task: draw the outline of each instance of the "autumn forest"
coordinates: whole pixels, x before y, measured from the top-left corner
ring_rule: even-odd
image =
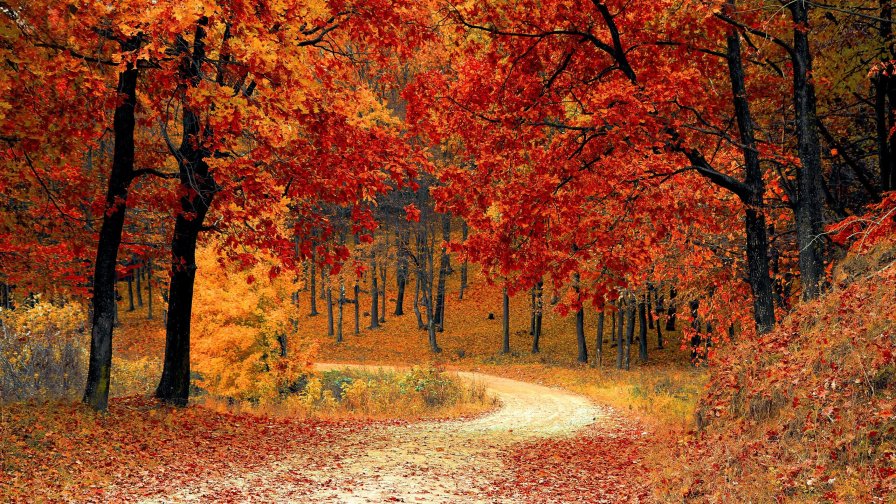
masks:
[[[0,502],[708,502],[894,502],[896,493],[896,16],[891,0],[487,0],[0,0]]]

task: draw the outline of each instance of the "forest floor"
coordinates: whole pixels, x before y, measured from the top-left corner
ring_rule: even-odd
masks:
[[[8,456],[0,473],[0,501],[13,502],[424,502],[649,502],[647,449],[653,437],[641,423],[611,407],[596,405],[583,396],[558,389],[479,373],[459,372],[460,377],[483,386],[500,402],[500,407],[475,417],[426,421],[284,418],[218,412],[199,406],[183,409],[160,406],[150,399],[138,397],[114,399],[108,413],[98,415],[77,404],[14,405],[0,410],[0,451]]]
[[[216,477],[200,480],[173,493],[147,499],[143,502],[196,502],[219,501],[318,502],[629,502],[647,499],[647,487],[641,483],[639,451],[649,434],[611,408],[596,406],[584,397],[557,389],[479,373],[459,372],[460,378],[483,385],[502,405],[495,411],[473,418],[394,425],[348,433],[331,448],[336,456],[311,469],[304,453],[297,452],[248,471],[238,467]],[[588,450],[593,457],[586,461],[576,453],[589,444],[600,448],[598,453]],[[326,369],[340,369],[345,365],[326,365]]]

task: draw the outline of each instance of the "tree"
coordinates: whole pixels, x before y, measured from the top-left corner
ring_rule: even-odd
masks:
[[[129,185],[134,176],[134,138],[136,107],[136,91],[138,70],[132,63],[119,76],[118,92],[124,95],[122,103],[116,107],[113,124],[115,147],[106,200],[107,209],[104,213],[95,261],[94,286],[92,301],[93,316],[87,384],[84,395],[84,402],[95,409],[105,410],[108,403],[112,358],[112,336],[117,306],[115,295],[116,271],[118,252],[122,237]]]
[[[510,354],[510,348],[510,301],[506,286],[502,290],[503,309],[502,314],[502,354]]]

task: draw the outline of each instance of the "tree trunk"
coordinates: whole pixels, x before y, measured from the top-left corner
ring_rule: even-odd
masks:
[[[325,284],[325,280],[326,281],[324,268],[319,268],[320,273],[319,278],[321,285]],[[326,289],[320,287],[319,292],[319,296],[318,296],[320,300],[326,300],[327,292],[326,294]]]
[[[130,312],[135,311],[134,286],[134,271],[132,270],[127,278],[128,294],[128,300],[129,304],[128,311]]]
[[[379,316],[378,312],[379,308],[379,293],[377,271],[377,266],[375,252],[371,249],[370,264],[371,285],[370,289],[371,299],[371,308],[369,329],[375,329],[379,328]]]
[[[356,279],[354,287],[354,319],[355,323],[354,328],[354,334],[359,336],[360,332],[360,287]]]
[[[598,368],[602,366],[603,348],[604,338],[603,338],[605,318],[605,313],[603,308],[598,312],[595,347],[595,356],[594,365]]]
[[[450,258],[447,248],[444,248],[441,255],[437,286],[435,310],[437,330],[440,332],[444,330],[444,320],[445,294],[447,277],[450,272]],[[450,216],[446,214],[442,218],[442,238],[447,243],[450,239]]]
[[[539,281],[536,285],[536,300],[535,298],[536,307],[535,324],[533,338],[532,353],[535,354],[540,352],[540,338],[542,331],[542,325],[544,305],[543,300],[543,282]]]
[[[319,313],[317,307],[317,286],[316,263],[316,252],[312,252],[312,255],[310,267],[310,312],[309,316],[317,316]]]
[[[380,313],[380,317],[379,321],[381,324],[386,322],[387,299],[386,294],[386,281],[387,277],[386,262],[385,261],[379,266],[380,283],[379,281],[380,290],[379,295],[381,302]]]
[[[646,301],[642,300],[638,305],[639,329],[639,359],[642,364],[647,362],[648,358],[647,336],[648,330],[648,319],[647,314]]]
[[[584,328],[584,309],[581,305],[580,286],[580,275],[576,272],[574,275],[574,288],[576,300],[580,305],[576,313],[575,325],[576,331],[576,336],[578,351],[577,361],[580,363],[588,363],[588,356],[586,338]]]
[[[875,113],[878,148],[878,160],[880,172],[880,181],[881,191],[890,191],[896,187],[896,137],[890,134],[896,122],[894,111],[896,104],[896,88],[893,77],[895,68],[891,61],[894,57],[892,37],[893,33],[892,24],[893,9],[891,0],[880,0],[879,33],[881,42],[887,49],[886,54],[890,55],[883,63],[884,67],[873,76],[872,81],[875,93]]]
[[[119,315],[119,307],[118,303],[120,300],[120,296],[118,293],[117,287],[118,279],[116,275],[115,301],[114,310],[114,317],[113,326],[118,327],[121,325]]]
[[[156,397],[173,405],[186,406],[189,396],[190,374],[190,327],[196,268],[196,243],[206,215],[216,192],[217,186],[205,160],[209,153],[201,141],[203,132],[199,117],[184,97],[182,109],[182,137],[178,159],[181,190],[180,211],[177,215],[171,244],[172,262],[166,329],[166,346],[162,376],[156,391]],[[200,68],[205,58],[205,28],[208,18],[203,18],[197,24],[191,57],[182,61],[180,70],[182,78],[192,86],[198,86],[200,77]]]
[[[506,285],[503,289],[503,307],[502,330],[503,340],[502,351],[503,354],[510,354],[510,324],[509,320],[510,314],[510,303]]]
[[[422,315],[420,308],[420,304],[421,286],[419,272],[415,277],[415,293],[413,305],[413,310],[415,314],[417,321],[418,325],[418,329],[422,329],[426,328],[423,320]]]
[[[404,315],[403,307],[408,274],[408,260],[406,247],[409,245],[403,240],[397,232],[396,239],[397,250],[396,253],[396,299],[394,315],[399,316]]]
[[[823,231],[822,172],[820,143],[817,128],[817,112],[815,88],[812,79],[812,57],[809,44],[809,3],[804,1],[793,1],[788,4],[794,23],[792,60],[794,80],[794,103],[798,150],[801,166],[797,173],[796,223],[802,293],[803,300],[816,299],[820,294],[824,277],[824,265],[825,239],[822,235]]]
[[[617,360],[616,358],[617,369],[624,369],[624,348],[625,344],[624,331],[625,321],[624,319],[626,311],[624,300],[620,297],[618,301],[618,306],[617,315],[618,323],[617,332],[615,336],[616,342]]]
[[[137,306],[142,308],[143,304],[142,285],[143,270],[142,266],[136,269],[136,286],[135,284]]]
[[[286,357],[288,353],[288,347],[287,336],[284,334],[277,334],[276,338],[279,348],[279,357]]]
[[[702,340],[700,335],[701,325],[699,319],[699,300],[690,301],[691,320],[692,318],[691,325],[694,332],[691,338],[691,358],[693,363],[696,363],[699,356],[699,349]]]
[[[153,294],[152,290],[153,278],[153,271],[152,260],[148,258],[147,263],[147,279],[146,283],[147,287],[147,304],[148,308],[147,319],[152,321],[153,317]]]
[[[648,328],[653,330],[654,326],[654,310],[650,294],[650,290],[649,289],[646,295],[646,308]]]
[[[137,69],[129,63],[126,70],[120,73],[117,91],[124,99],[115,109],[113,123],[115,139],[113,158],[103,217],[94,265],[91,336],[88,373],[83,402],[97,410],[107,409],[110,383],[112,352],[112,338],[116,307],[115,290],[115,271],[122,235],[129,185],[134,173],[134,142]]]
[[[535,287],[530,288],[530,328],[529,332],[530,336],[533,336],[535,332],[536,307],[535,300]]]
[[[636,309],[634,299],[630,299],[627,307],[625,348],[624,357],[624,369],[629,371],[631,360],[631,348],[633,340],[635,321],[635,313]]]
[[[461,265],[460,274],[460,286],[458,299],[462,300],[465,291],[467,287],[468,279],[468,262],[465,257]],[[462,242],[465,243],[468,237],[468,224],[464,219],[461,223],[462,238]]]
[[[336,331],[336,342],[340,344],[343,340],[343,324],[344,306],[346,301],[344,280],[340,279],[339,291],[338,308],[338,315]]]
[[[892,106],[888,107],[887,100],[889,91],[892,86],[891,79],[884,70],[879,70],[873,78],[872,83],[875,94],[875,107],[874,105],[878,150],[878,162],[880,169],[880,185],[882,191],[893,190],[894,157],[891,149],[890,132],[891,128]],[[887,71],[891,69],[893,65],[888,65]]]
[[[333,299],[332,292],[332,287],[330,284],[330,278],[328,274],[326,281],[324,285],[326,299],[327,311],[327,318],[328,336],[332,337],[335,335],[334,320]]]
[[[615,310],[610,310],[611,318],[611,322],[610,347],[615,349],[616,343],[616,339],[617,319]]]
[[[674,286],[670,286],[669,297],[669,306],[667,310],[668,316],[665,330],[669,331],[676,331],[676,299],[677,293]]]
[[[767,229],[764,211],[764,193],[765,189],[759,155],[754,134],[754,126],[747,95],[740,43],[740,33],[732,27],[728,34],[727,45],[727,58],[731,85],[742,150],[745,161],[745,184],[748,194],[741,196],[746,208],[745,224],[747,239],[746,250],[749,282],[753,298],[753,313],[758,333],[763,334],[772,330],[775,325],[773,287],[769,270]],[[731,0],[729,4],[733,10],[735,0]]]
[[[433,301],[433,281],[432,274],[434,270],[433,258],[434,254],[434,246],[429,239],[430,237],[426,231],[422,232],[418,231],[417,242],[418,262],[417,277],[419,289],[422,296],[422,301],[426,315],[426,326],[431,351],[438,354],[442,351],[437,342],[437,330],[435,318],[435,309]]]

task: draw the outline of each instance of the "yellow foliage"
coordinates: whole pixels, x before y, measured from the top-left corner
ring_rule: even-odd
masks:
[[[233,267],[222,267],[211,253],[201,253],[200,257],[192,323],[193,344],[191,358],[192,366],[199,376],[199,386],[211,394],[240,400],[269,401],[273,399],[307,370],[313,348],[301,340],[294,323],[295,309],[290,300],[292,293],[299,285],[286,277],[268,278],[265,261],[243,271]],[[281,341],[286,345],[286,356],[282,355]]]
[[[86,316],[82,307],[74,303],[53,304],[37,296],[13,310],[0,309],[0,400],[60,397],[74,396],[83,384],[83,374],[86,363]]]

